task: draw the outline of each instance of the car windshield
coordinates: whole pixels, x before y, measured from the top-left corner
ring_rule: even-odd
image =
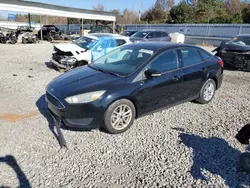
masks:
[[[126,76],[132,73],[154,54],[154,51],[148,49],[144,49],[140,48],[141,49],[135,49],[127,46],[123,46],[114,50],[98,59],[94,62],[90,64],[90,67],[97,69],[99,69],[103,71],[112,73],[116,74],[120,76]]]
[[[92,38],[86,37],[82,37],[78,38],[75,42],[75,44],[82,48],[92,49],[95,45],[96,43],[97,45],[98,40]]]
[[[131,36],[132,35],[136,32],[134,31],[124,31],[121,35],[127,36]]]
[[[136,33],[132,35],[132,37],[143,38],[150,32],[136,32]]]
[[[235,43],[239,44],[240,45],[250,45],[250,36],[240,36],[233,38],[232,42]]]

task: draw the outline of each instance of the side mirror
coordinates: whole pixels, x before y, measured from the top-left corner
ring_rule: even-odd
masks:
[[[148,69],[150,70],[146,70],[145,73],[146,77],[149,78],[156,77],[160,77],[161,76],[161,72],[154,70]]]
[[[150,39],[152,37],[149,35],[145,37],[148,39]]]

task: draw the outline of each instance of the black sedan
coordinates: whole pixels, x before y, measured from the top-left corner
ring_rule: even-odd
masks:
[[[164,42],[153,43],[145,42],[146,43],[129,44],[116,49],[105,55],[87,66],[77,68],[61,75],[50,83],[47,87],[46,97],[47,97],[49,111],[56,121],[60,120],[66,127],[81,129],[90,129],[102,126],[110,133],[121,133],[127,130],[133,123],[135,118],[169,107],[188,101],[196,100],[201,103],[209,103],[213,98],[217,89],[220,88],[223,78],[223,61],[219,58],[198,47],[184,44],[176,44]]]

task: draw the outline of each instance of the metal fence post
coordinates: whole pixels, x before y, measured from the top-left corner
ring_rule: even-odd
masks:
[[[239,36],[241,34],[242,28],[242,24],[239,29]]]
[[[208,27],[208,32],[207,36],[209,37],[210,33],[210,24]]]

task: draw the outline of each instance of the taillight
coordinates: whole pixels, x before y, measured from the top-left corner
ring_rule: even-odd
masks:
[[[172,38],[170,37],[169,37],[169,38],[170,43]]]
[[[222,59],[218,59],[220,60],[217,62],[221,67],[224,67],[224,63]]]

